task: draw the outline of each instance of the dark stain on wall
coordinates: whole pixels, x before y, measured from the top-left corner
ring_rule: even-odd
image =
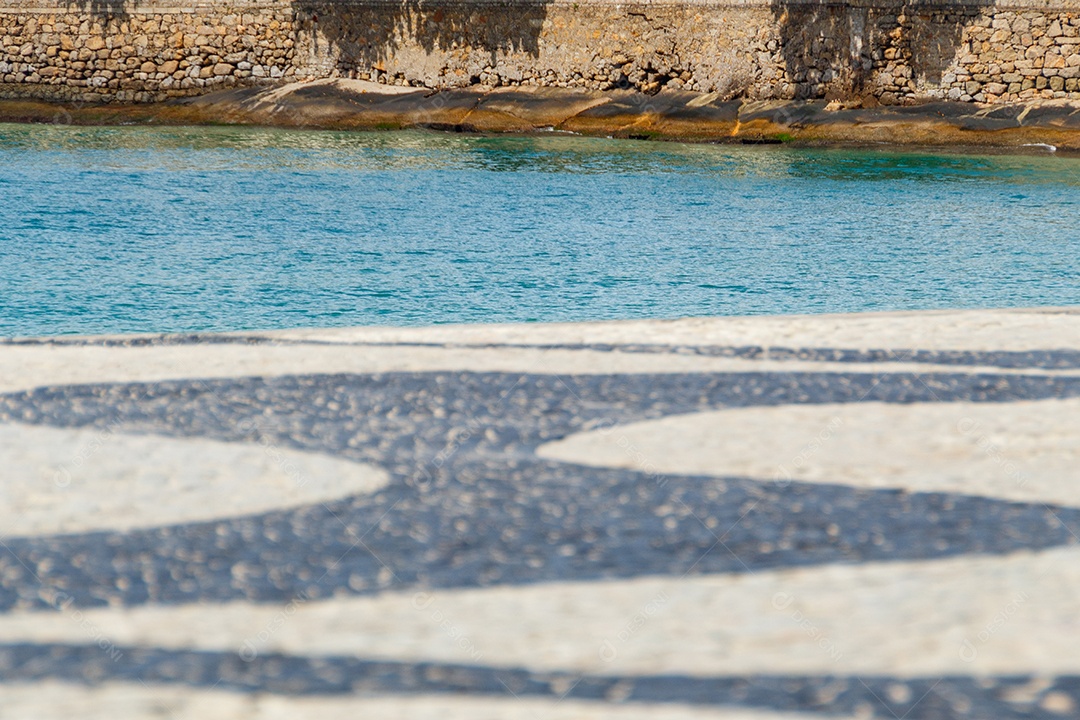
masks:
[[[974,22],[992,2],[974,0],[963,5],[946,5],[934,2],[876,3],[873,8],[855,4],[776,1],[771,9],[781,35],[781,49],[787,73],[793,80],[795,98],[843,98],[879,96],[886,102],[915,89],[915,80],[921,77],[937,85],[962,44],[964,27]],[[871,75],[878,75],[878,86],[872,89],[869,85]],[[892,78],[892,85],[883,87],[881,82]]]
[[[293,3],[299,33],[309,33],[312,42],[320,42],[317,31],[338,51],[337,70],[347,77],[380,70],[383,62],[401,46],[401,37],[410,38],[429,53],[437,49],[470,48],[488,52],[493,67],[498,52],[523,53],[532,57],[539,56],[539,37],[548,11],[546,3],[497,3],[485,4],[407,0],[396,2],[350,2],[346,0],[302,0]],[[464,84],[480,82],[478,77],[461,78]]]
[[[102,20],[115,19],[122,20],[128,17],[132,11],[136,10],[138,3],[134,0],[77,0],[73,2],[69,1],[66,5],[70,11],[85,13],[96,19]]]

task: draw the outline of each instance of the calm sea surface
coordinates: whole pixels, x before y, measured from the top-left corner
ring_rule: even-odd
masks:
[[[0,335],[256,329],[307,326],[563,320],[1080,304],[1080,159],[1050,156],[983,156],[648,143],[559,136],[496,138],[425,133],[334,133],[222,128],[88,128],[0,125]]]

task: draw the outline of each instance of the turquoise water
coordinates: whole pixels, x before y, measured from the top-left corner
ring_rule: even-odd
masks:
[[[333,133],[221,128],[88,128],[0,125],[0,335],[258,329],[303,326],[559,320],[1080,304],[1080,160],[1054,156],[983,156],[647,143],[553,135],[501,138],[423,133]]]

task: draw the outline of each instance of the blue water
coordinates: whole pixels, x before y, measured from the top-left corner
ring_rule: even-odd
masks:
[[[88,128],[0,125],[0,335],[255,329],[307,326],[563,320],[1080,304],[1080,160],[1065,157],[940,155],[879,150],[820,150],[668,144],[558,136],[496,138],[426,133],[332,133],[223,128]]]

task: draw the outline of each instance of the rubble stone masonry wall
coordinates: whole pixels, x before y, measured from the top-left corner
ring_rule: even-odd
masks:
[[[80,102],[149,102],[236,86],[338,76],[434,88],[523,85],[659,91],[668,88],[759,99],[821,98],[902,104],[934,98],[992,103],[1045,98],[1080,98],[1080,0],[1059,4],[1034,0],[895,2],[888,0],[834,2],[749,0],[617,3],[611,0],[586,0],[549,2],[326,0],[159,1],[142,3],[105,0],[61,6],[42,5],[40,0],[0,0],[0,95]]]

